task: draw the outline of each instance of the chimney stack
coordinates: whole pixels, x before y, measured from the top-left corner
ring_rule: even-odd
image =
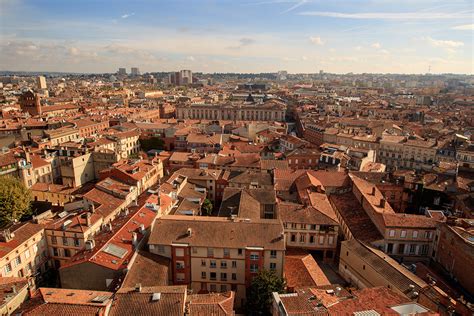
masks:
[[[376,186],[372,187],[371,195],[375,196],[375,187]]]
[[[132,243],[135,248],[137,247],[138,241],[138,237],[136,232],[132,232]]]
[[[91,214],[89,211],[86,215],[86,224],[89,228],[91,225]]]
[[[380,201],[380,206],[381,208],[385,208],[385,204],[386,202],[384,198],[381,198]]]

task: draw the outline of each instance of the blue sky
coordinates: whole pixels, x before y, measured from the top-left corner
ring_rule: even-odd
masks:
[[[322,69],[326,72],[427,73],[429,66],[433,73],[473,73],[473,1],[457,0],[444,1],[434,0],[238,0],[231,1],[207,0],[150,1],[60,0],[0,0],[0,70],[15,70],[95,72],[114,72],[119,67],[139,66],[142,71],[168,71],[186,68],[206,72],[275,72],[279,70],[306,73],[316,72]]]

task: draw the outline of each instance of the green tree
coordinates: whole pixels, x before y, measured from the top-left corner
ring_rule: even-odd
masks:
[[[205,215],[210,216],[212,213],[213,207],[212,203],[209,199],[205,199],[202,205],[202,209]]]
[[[286,282],[283,278],[276,275],[273,271],[261,270],[252,281],[247,296],[247,314],[252,315],[271,315],[272,293],[274,292],[283,293],[286,286]]]
[[[0,225],[11,222],[15,220],[19,220],[23,215],[29,214],[30,210],[30,204],[32,199],[30,190],[18,179],[9,176],[7,177],[0,178]]]

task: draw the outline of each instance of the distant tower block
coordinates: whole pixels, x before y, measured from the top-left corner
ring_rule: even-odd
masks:
[[[37,89],[40,90],[46,90],[47,88],[46,78],[43,76],[38,76],[37,79]]]
[[[119,68],[118,73],[118,75],[127,75],[126,68]]]
[[[139,68],[137,67],[132,67],[131,70],[131,75],[134,76],[139,76],[140,74]]]

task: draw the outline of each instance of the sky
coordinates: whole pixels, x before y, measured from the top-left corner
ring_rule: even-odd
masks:
[[[139,67],[142,72],[174,71],[184,69],[207,73],[220,72],[274,72],[284,69],[291,73],[314,73],[320,70],[333,73],[465,73],[473,74],[474,5],[472,0],[174,0],[167,1],[132,0],[0,0],[0,70],[79,72],[91,73],[116,72],[119,67]]]

